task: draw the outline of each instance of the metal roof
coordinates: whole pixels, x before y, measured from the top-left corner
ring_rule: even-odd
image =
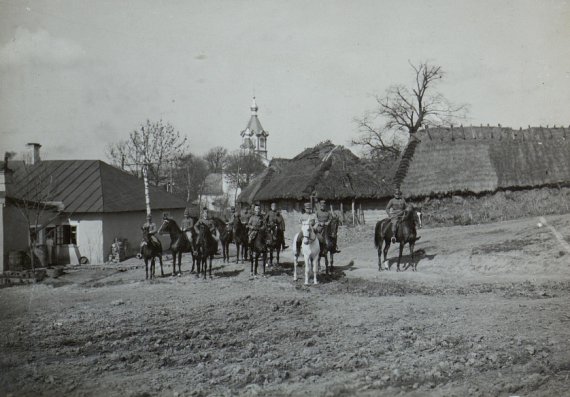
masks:
[[[20,161],[11,161],[9,167],[14,169],[13,182],[8,188],[7,197],[31,201],[46,200],[63,202],[65,206],[65,212],[84,213],[118,212],[137,211],[145,210],[144,184],[142,180],[102,161],[96,160],[46,160],[34,165],[26,165]],[[151,206],[154,209],[171,209],[186,208],[185,200],[171,194],[157,187],[149,186]]]

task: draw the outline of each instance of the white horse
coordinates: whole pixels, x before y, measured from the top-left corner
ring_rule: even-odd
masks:
[[[303,242],[301,246],[301,252],[304,256],[305,268],[305,285],[309,285],[309,274],[312,266],[313,272],[314,284],[318,284],[317,280],[318,266],[318,258],[320,250],[319,241],[316,234],[308,221],[302,223],[301,231],[303,238]],[[298,232],[293,239],[294,245],[293,244],[294,262],[294,281],[298,279],[297,275],[298,257],[300,253],[297,250],[296,242],[299,234]]]

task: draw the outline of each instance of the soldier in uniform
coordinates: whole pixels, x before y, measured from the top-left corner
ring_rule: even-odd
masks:
[[[400,189],[396,187],[394,195],[394,198],[389,201],[386,207],[386,211],[390,219],[392,226],[392,233],[393,235],[391,239],[392,243],[396,243],[396,238],[397,234],[398,226],[401,220],[401,217],[405,209],[407,204],[403,198]]]
[[[190,212],[188,208],[184,210],[184,217],[182,221],[181,222],[181,226],[182,232],[184,232],[188,238],[188,240],[192,242],[192,236],[191,231],[194,226],[194,222],[192,218],[190,216]]]
[[[240,218],[243,225],[247,226],[247,225],[252,214],[251,213],[249,207],[245,207],[244,211]]]
[[[282,250],[289,247],[285,245],[284,240],[285,223],[283,218],[280,213],[276,208],[276,203],[271,203],[270,209],[264,217],[264,222],[267,224],[278,224],[280,232],[280,238],[282,242]]]
[[[326,209],[326,200],[320,200],[320,208],[316,211],[317,223],[317,232],[324,237],[323,232],[326,226],[328,226],[333,218],[332,213]],[[335,246],[335,253],[340,253],[341,251]]]
[[[250,245],[255,238],[259,229],[260,229],[263,224],[263,218],[262,218],[259,204],[254,205],[254,212],[249,219],[247,224],[248,236],[248,241]]]
[[[156,224],[152,221],[152,217],[150,213],[149,215],[148,213],[146,222],[144,223],[142,227],[144,228],[148,228],[148,230],[149,236],[151,241],[155,243],[159,243],[159,241],[155,235],[157,232]],[[139,257],[142,257],[143,248],[147,243],[143,240],[141,243]]]
[[[240,216],[236,214],[236,210],[235,206],[231,206],[230,209],[230,213],[229,218],[227,223],[232,224],[233,224],[234,221],[237,215],[238,217]]]
[[[216,245],[216,251],[217,249],[216,255],[219,255],[218,240],[219,242],[219,233],[213,221],[210,217],[207,207],[204,207],[202,213],[202,217],[198,220],[194,226],[195,231],[198,232],[201,225],[208,227],[211,233],[212,237],[215,241]]]
[[[312,212],[312,206],[310,202],[304,203],[304,212],[302,212],[299,223],[301,224],[305,222],[309,222],[309,224],[313,229],[316,232],[315,228],[317,221],[316,215]],[[299,232],[296,243],[297,252],[300,252],[303,235],[300,229]]]

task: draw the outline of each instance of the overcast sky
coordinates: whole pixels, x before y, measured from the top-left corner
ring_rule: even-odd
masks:
[[[236,150],[250,115],[251,96],[256,95],[261,123],[268,132],[268,156],[289,157],[325,139],[345,145],[357,134],[353,118],[374,107],[374,94],[382,93],[391,83],[411,83],[413,72],[407,62],[430,61],[443,67],[448,76],[438,89],[451,101],[471,105],[466,124],[499,124],[515,127],[531,125],[570,125],[570,5],[568,1],[401,1],[318,1],[250,0],[164,1],[0,0],[0,149],[22,151],[27,142],[41,142],[44,159],[105,159],[105,144],[126,138],[145,119],[168,121],[189,139],[192,152],[201,154],[217,144]]]

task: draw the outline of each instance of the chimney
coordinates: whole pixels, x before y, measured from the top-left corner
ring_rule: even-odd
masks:
[[[28,143],[27,145],[29,148],[28,164],[30,165],[34,165],[40,162],[40,151],[41,145],[38,143]]]

